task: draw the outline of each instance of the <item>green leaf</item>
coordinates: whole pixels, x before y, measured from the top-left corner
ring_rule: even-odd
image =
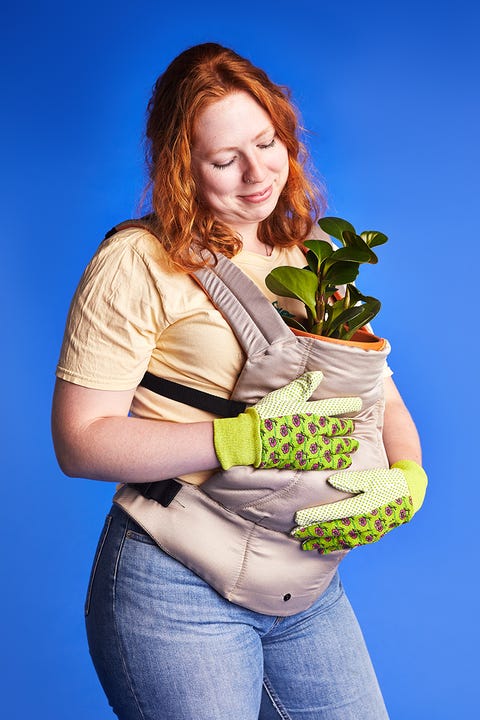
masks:
[[[321,294],[325,303],[329,303],[328,302],[335,294],[338,290],[337,285],[332,284],[328,284],[326,285],[322,285],[321,290]],[[343,283],[339,283],[342,284],[343,286]]]
[[[353,282],[359,273],[358,263],[348,262],[339,262],[332,266],[324,275],[324,284],[329,285],[334,285],[337,287],[344,284]]]
[[[334,249],[330,243],[326,241],[313,239],[309,240],[305,240],[304,244],[318,259],[318,265],[320,265],[322,261],[329,257],[334,251]],[[307,257],[308,259],[308,252]]]
[[[317,275],[319,267],[319,260],[317,256],[310,250],[306,252],[307,266],[303,269],[308,269]]]
[[[354,232],[348,230],[344,230],[342,234],[342,242],[345,247],[368,247],[362,237]]]
[[[372,297],[367,296],[364,304],[354,306],[347,309],[336,317],[331,329],[338,332],[339,337],[349,341],[356,331],[371,321],[378,313],[381,306],[380,301]],[[348,325],[348,328],[342,329],[343,325]]]
[[[355,332],[369,323],[378,313],[381,307],[381,302],[372,297],[370,301],[361,306],[361,312],[356,315],[355,321],[352,320],[348,322],[348,330],[343,337],[347,340],[351,339]]]
[[[323,329],[323,335],[330,336],[332,332],[332,328],[336,327],[336,319],[345,309],[349,307],[346,303],[345,305],[346,299],[345,297],[340,299],[335,299],[333,303],[326,306],[325,319]]]
[[[265,283],[268,289],[276,295],[294,298],[299,300],[304,303],[314,316],[316,311],[316,292],[318,285],[318,280],[316,275],[309,270],[288,266],[274,268],[265,279]]]
[[[294,318],[288,317],[284,317],[284,320],[287,325],[298,330],[300,330],[304,332],[308,332],[308,328],[306,327]]]
[[[372,252],[367,248],[345,247],[335,250],[325,262],[324,265],[325,271],[336,263],[341,261],[358,263],[369,262]]]
[[[348,304],[345,306],[351,307],[361,302],[372,300],[373,298],[369,296],[365,296],[357,287],[357,286],[349,283],[346,287],[346,291],[345,295],[348,296]]]
[[[329,326],[329,332],[336,337],[341,337],[345,339],[345,335],[350,332],[351,328],[354,327],[358,329],[355,319],[361,314],[362,310],[361,306],[356,307],[351,307],[336,315],[332,320]],[[348,328],[344,326],[348,323]]]
[[[364,250],[369,255],[369,259],[364,261],[375,265],[378,261],[378,257],[371,249],[367,244],[361,235],[357,235],[348,231],[343,232],[344,245],[347,247],[353,247]]]
[[[348,300],[346,303],[346,297],[341,299],[337,299],[329,308],[329,317],[332,321],[336,319],[340,314],[350,307]]]
[[[333,217],[324,217],[319,220],[318,223],[322,230],[333,237],[334,237],[343,242],[342,233],[347,230],[355,234],[355,228],[347,221],[341,218]]]
[[[361,236],[369,247],[373,247],[381,245],[388,241],[388,236],[380,232],[376,231],[364,231],[360,234]]]

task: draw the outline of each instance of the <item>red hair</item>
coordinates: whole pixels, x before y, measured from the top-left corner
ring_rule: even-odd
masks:
[[[305,149],[298,137],[299,123],[287,90],[273,83],[265,72],[233,51],[214,43],[204,43],[188,49],[175,58],[156,82],[147,110],[146,138],[152,209],[157,229],[171,261],[179,270],[191,271],[208,263],[208,254],[199,255],[204,250],[232,257],[242,248],[241,238],[222,222],[216,219],[210,210],[199,202],[196,184],[191,171],[191,150],[197,118],[206,107],[233,92],[246,91],[269,115],[278,137],[287,146],[289,161],[289,175],[274,212],[259,225],[259,239],[269,245],[289,246],[301,243],[306,237],[323,203],[323,196],[307,176]]]

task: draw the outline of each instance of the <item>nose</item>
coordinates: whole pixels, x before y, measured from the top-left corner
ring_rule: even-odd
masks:
[[[252,156],[245,159],[245,166],[243,174],[243,181],[248,184],[262,183],[267,173],[265,167],[261,161],[256,155],[252,154]]]

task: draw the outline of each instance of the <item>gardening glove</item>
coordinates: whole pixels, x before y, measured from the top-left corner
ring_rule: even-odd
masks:
[[[328,483],[340,491],[355,493],[354,497],[331,503],[298,511],[295,516],[295,521],[298,525],[291,533],[294,537],[302,541],[302,550],[317,550],[322,554],[354,547],[375,542],[396,527],[410,521],[423,502],[428,481],[424,471],[415,461],[403,460],[393,464],[390,469],[380,469],[340,472],[335,474],[328,479]]]
[[[361,408],[361,398],[333,398],[315,401],[308,400],[323,378],[323,374],[319,371],[306,373],[282,388],[269,393],[255,405],[236,417],[214,420],[214,447],[223,470],[238,465],[252,465],[257,468],[292,468],[305,470],[349,468],[351,461],[350,455],[358,448],[358,441],[350,436],[355,428],[351,418],[340,419],[332,415],[356,412]]]

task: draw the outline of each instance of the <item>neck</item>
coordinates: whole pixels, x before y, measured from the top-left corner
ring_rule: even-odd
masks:
[[[272,250],[273,248],[269,245],[267,245],[258,238],[256,231],[253,233],[241,233],[243,246],[244,250],[262,255],[269,256],[272,254]]]
[[[269,256],[271,255],[273,250],[272,246],[266,244],[260,241],[255,242],[257,243],[243,243],[243,249],[260,255]]]

